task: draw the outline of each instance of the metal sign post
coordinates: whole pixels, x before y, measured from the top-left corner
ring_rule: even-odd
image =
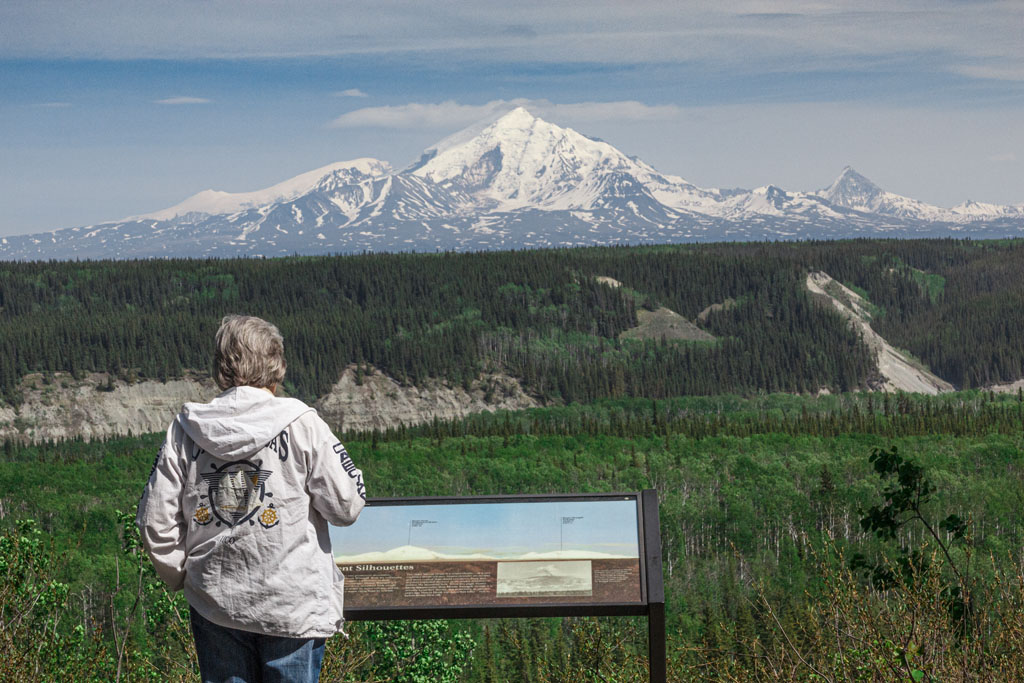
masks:
[[[651,489],[642,491],[641,502],[643,510],[645,561],[647,592],[649,652],[649,670],[651,683],[665,683],[667,676],[667,665],[664,588],[663,581],[659,517],[657,492]]]

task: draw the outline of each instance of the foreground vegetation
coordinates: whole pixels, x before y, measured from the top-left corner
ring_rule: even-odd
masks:
[[[623,400],[480,417],[384,433],[348,434],[347,447],[366,474],[371,496],[399,496],[658,489],[660,499],[672,680],[1010,680],[1024,678],[1024,589],[1017,571],[1023,560],[1024,405],[1019,397],[964,393],[936,398],[857,396]],[[159,441],[156,435],[108,442],[5,446],[0,464],[4,533],[0,545],[0,679],[85,680],[191,678],[194,674],[183,601],[163,591],[134,541],[130,519]],[[644,680],[646,628],[636,619],[566,620],[352,624],[352,639],[332,638],[324,680],[471,681]]]

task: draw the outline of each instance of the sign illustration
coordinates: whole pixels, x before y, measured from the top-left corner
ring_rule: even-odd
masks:
[[[531,499],[402,504],[374,503],[364,509],[358,523],[350,527],[331,527],[330,534],[336,562],[345,575],[346,608],[572,604],[630,604],[642,602],[637,497],[625,496],[621,498],[544,500]]]

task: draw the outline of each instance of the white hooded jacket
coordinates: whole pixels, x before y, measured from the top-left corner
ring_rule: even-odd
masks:
[[[158,575],[174,590],[183,589],[189,603],[207,620],[226,627],[285,637],[327,637],[341,630],[343,623],[343,578],[334,561],[327,526],[354,523],[365,503],[365,491],[361,472],[315,410],[297,399],[276,398],[266,390],[245,386],[229,389],[208,403],[186,403],[169,428],[140,502],[136,522]]]

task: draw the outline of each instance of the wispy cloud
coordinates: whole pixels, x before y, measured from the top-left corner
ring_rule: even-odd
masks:
[[[415,129],[426,128],[447,128],[477,121],[500,112],[514,108],[514,104],[501,100],[492,101],[482,105],[469,105],[451,100],[439,103],[410,103],[401,105],[368,107],[353,110],[338,117],[329,124],[335,128],[349,128],[370,127]]]
[[[974,65],[957,67],[953,70],[958,73],[973,78],[1007,81],[1024,81],[1024,65],[1017,64],[1015,65]]]
[[[37,103],[34,106],[42,108],[48,108],[52,109],[67,108],[71,106],[70,102],[56,101],[51,102],[47,102]]]
[[[636,101],[556,103],[544,100],[514,99],[510,100],[493,100],[481,105],[463,104],[453,100],[436,103],[412,103],[397,105],[360,108],[343,114],[332,121],[329,126],[336,128],[353,128],[368,127],[410,129],[441,129],[470,124],[500,115],[518,106],[524,106],[536,115],[575,122],[604,121],[652,121],[673,119],[681,113],[682,109],[674,105],[650,105]]]
[[[211,103],[210,99],[198,97],[186,96],[178,96],[155,100],[154,103],[164,105],[183,105],[202,104]]]
[[[128,0],[92,0],[86,4],[11,0],[0,4],[0,55],[13,58],[26,57],[124,59],[266,58],[471,52],[475,58],[534,63],[699,63],[712,68],[775,71],[817,65],[822,69],[841,68],[859,60],[887,60],[906,53],[920,57],[922,70],[951,69],[992,59],[992,69],[1019,69],[1024,52],[1020,34],[1022,11],[1020,0],[977,2],[918,0],[737,0],[728,3],[699,0],[684,5],[662,0],[592,0],[586,3],[553,3],[548,0],[522,0],[514,4],[451,0],[445,3],[401,2],[379,3],[358,13],[337,0],[307,0],[301,3],[249,3],[240,17],[236,0],[204,0],[202,12],[191,11],[189,3],[132,2]]]
[[[356,88],[352,88],[339,91],[335,92],[334,95],[338,97],[349,97],[364,98],[369,95],[360,89]]]
[[[537,111],[550,115],[580,121],[630,121],[634,122],[671,120],[679,116],[683,109],[675,105],[648,105],[638,101],[626,100],[624,101],[568,103],[566,104],[553,104],[542,101],[537,102]]]
[[[990,155],[988,158],[989,161],[997,163],[1011,163],[1017,160],[1016,154],[1012,152],[1006,152]]]

